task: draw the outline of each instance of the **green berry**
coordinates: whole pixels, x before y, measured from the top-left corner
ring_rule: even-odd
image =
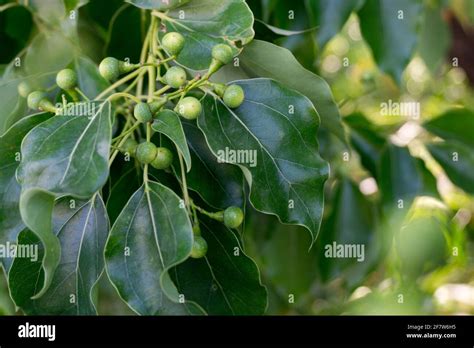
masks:
[[[174,88],[178,88],[182,86],[186,81],[186,73],[184,69],[180,67],[176,66],[173,66],[167,71],[164,77],[167,84],[172,87]]]
[[[64,69],[60,71],[59,72],[56,77],[56,82],[59,87],[64,90],[70,90],[77,86],[77,75],[75,71],[71,69]]]
[[[143,123],[150,122],[152,119],[152,113],[148,104],[143,102],[136,104],[134,108],[134,116],[137,120],[138,121]]]
[[[195,258],[201,258],[205,256],[207,252],[208,248],[208,246],[206,240],[202,237],[198,235],[195,235],[191,253],[190,257]]]
[[[131,156],[134,156],[135,154],[136,149],[138,145],[136,140],[132,138],[127,138],[123,145],[122,145],[120,149],[123,153],[127,153]]]
[[[243,213],[241,209],[238,207],[232,206],[227,208],[224,212],[224,224],[229,228],[236,228],[240,226],[243,220]]]
[[[170,32],[166,34],[162,38],[161,42],[163,47],[168,53],[172,55],[176,55],[180,53],[184,46],[185,40],[185,38],[180,33],[176,32]]]
[[[144,164],[148,164],[152,162],[155,158],[157,153],[157,149],[155,145],[153,143],[149,142],[143,142],[138,145],[135,152],[136,157],[139,162]]]
[[[33,90],[33,89],[28,82],[24,81],[20,82],[17,88],[18,89],[18,93],[24,98],[28,97],[28,96]]]
[[[177,105],[177,112],[183,117],[187,119],[191,120],[195,119],[201,114],[202,108],[201,104],[199,100],[193,97],[184,97]]]
[[[39,108],[40,101],[41,101],[46,98],[46,93],[42,91],[33,91],[28,95],[27,102],[29,108],[35,110]]]
[[[233,84],[227,87],[225,91],[223,96],[223,100],[226,105],[231,108],[236,108],[240,106],[244,100],[244,92],[242,88],[238,85]]]
[[[110,57],[105,57],[101,62],[99,66],[99,71],[102,76],[107,80],[109,81],[113,81],[117,79],[120,75],[120,62],[116,58]]]
[[[212,58],[213,58],[223,64],[227,64],[232,60],[233,56],[233,52],[231,47],[225,44],[218,44],[213,47],[212,52]]]
[[[173,160],[173,156],[172,152],[168,149],[164,147],[158,147],[156,150],[156,156],[152,162],[151,161],[151,166],[152,166],[157,169],[165,169],[169,167],[172,164]]]

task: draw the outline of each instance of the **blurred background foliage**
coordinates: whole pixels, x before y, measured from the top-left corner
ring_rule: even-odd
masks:
[[[309,233],[297,226],[281,225],[276,218],[255,212],[249,205],[242,237],[245,250],[259,265],[264,283],[269,291],[268,314],[474,314],[474,111],[474,16],[474,0],[311,0],[297,1],[275,0],[247,0],[255,16],[256,39],[268,41],[290,50],[303,67],[327,80],[339,108],[346,135],[346,142],[322,127],[318,135],[322,156],[331,163],[331,176],[325,188],[325,213],[317,243],[311,249]],[[76,59],[97,63],[106,55],[137,61],[146,26],[141,10],[120,0],[21,0],[17,2],[0,0],[0,134],[17,119],[28,112],[16,89],[19,82],[26,79],[40,86],[48,86],[58,70]],[[100,314],[131,314],[104,277],[97,290]],[[326,258],[324,252],[325,244],[365,244],[365,260]],[[381,116],[382,102],[419,102],[421,117]],[[15,314],[4,279],[0,276],[0,314]],[[459,155],[459,162],[452,160],[453,152]]]

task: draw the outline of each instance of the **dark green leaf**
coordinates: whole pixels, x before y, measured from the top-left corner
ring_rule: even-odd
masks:
[[[241,67],[252,77],[265,77],[274,79],[281,82],[288,87],[296,90],[308,97],[313,103],[321,118],[321,122],[322,126],[329,130],[345,142],[344,131],[338,109],[328,85],[322,78],[303,68],[294,57],[290,51],[267,42],[255,40],[245,48],[240,56]]]
[[[21,143],[26,134],[37,125],[49,119],[52,115],[48,113],[39,113],[23,119],[18,122],[7,131],[4,135],[0,137],[0,229],[0,244],[4,245],[8,242],[15,243],[18,235],[25,227],[21,219],[19,208],[19,203],[21,188],[16,179],[15,174],[17,168],[21,157],[20,152]],[[6,258],[0,261],[7,271],[10,266],[11,260]]]
[[[28,315],[92,315],[97,313],[91,297],[92,291],[104,268],[103,252],[109,229],[109,224],[104,204],[100,196],[96,195],[89,201],[79,201],[69,198],[64,198],[57,202],[53,211],[53,232],[59,240],[62,250],[60,262],[54,273],[51,285],[41,298],[32,301],[31,296],[37,293],[44,279],[40,257],[37,261],[27,258],[15,258],[9,277],[9,281],[12,297],[17,305]],[[20,235],[19,244],[30,248],[35,247],[43,253],[43,248],[40,242],[34,234],[27,230]]]
[[[450,180],[456,185],[469,193],[474,194],[474,155],[472,147],[467,146],[456,142],[446,142],[442,143],[435,143],[427,145],[428,149],[437,162],[442,166]]]
[[[321,48],[325,46],[328,41],[340,31],[353,11],[357,11],[365,0],[314,0],[309,2],[310,7],[314,16],[315,25],[318,27],[317,40]]]
[[[98,67],[89,59],[85,57],[79,57],[75,59],[75,70],[77,74],[78,80],[78,86],[81,90],[88,98],[92,99],[98,95],[102,91],[106,89],[110,84],[99,74]]]
[[[328,164],[319,156],[316,136],[319,124],[317,113],[309,100],[298,92],[287,89],[277,82],[267,79],[255,79],[235,82],[245,90],[245,100],[241,106],[232,110],[226,107],[220,99],[207,95],[203,100],[203,113],[198,119],[199,128],[204,132],[207,141],[214,155],[221,158],[231,151],[242,151],[246,156],[236,163],[242,168],[251,187],[250,199],[256,209],[263,212],[277,215],[283,223],[303,225],[310,231],[314,241],[318,233],[323,209],[323,187],[328,175]],[[227,161],[235,163],[230,157]]]
[[[374,58],[380,69],[394,78],[398,84],[401,80],[401,76],[413,53],[417,42],[417,30],[419,19],[421,14],[422,6],[420,0],[400,0],[396,1],[388,0],[368,0],[358,13],[360,20],[361,31],[365,39],[371,48]]]
[[[426,130],[446,140],[451,141],[459,142],[471,148],[474,148],[474,111],[462,108],[460,109],[452,109],[442,114],[442,115],[427,122],[423,125]]]
[[[198,3],[192,2],[169,12],[165,14],[158,13],[167,29],[167,31],[177,31],[181,33],[185,36],[186,40],[184,47],[178,57],[178,62],[187,67],[194,70],[203,70],[208,68],[211,61],[211,53],[213,46],[219,43],[226,43],[234,48],[235,55],[239,50],[235,42],[239,41],[243,44],[247,44],[252,40],[254,33],[252,28],[253,24],[253,15],[244,0],[223,0],[217,2],[213,0],[199,0]]]
[[[199,304],[211,315],[259,315],[264,313],[267,304],[267,300],[265,287],[261,284],[258,269],[254,262],[244,253],[234,233],[219,223],[204,218],[200,223],[203,238],[208,242],[208,251],[205,257],[200,259],[190,259],[175,268],[171,273],[180,291],[189,299]]]
[[[84,198],[89,198],[106,182],[108,175],[108,164],[111,136],[110,111],[110,103],[103,103],[90,118],[86,115],[64,116],[56,116],[51,118],[35,128],[24,138],[21,149],[22,159],[17,171],[17,177],[22,187],[22,192],[20,198],[20,208],[21,216],[26,226],[38,236],[45,247],[45,253],[43,261],[45,276],[44,287],[35,297],[42,296],[51,283],[54,271],[60,259],[60,247],[58,239],[52,232],[51,219],[55,197],[67,195]]]
[[[173,141],[184,158],[187,168],[188,173],[191,169],[191,158],[182,125],[179,117],[174,111],[170,110],[163,110],[158,113],[154,118],[152,127],[155,131],[166,135],[169,139]]]
[[[243,202],[243,176],[240,170],[231,164],[222,163],[218,163],[215,157],[209,149],[204,136],[194,122],[183,122],[183,125],[191,154],[192,161],[193,165],[191,170],[187,175],[187,181],[189,188],[198,194],[210,205],[215,208],[224,209],[232,205],[237,206],[242,206]]]
[[[344,178],[338,186],[330,215],[323,225],[321,233],[321,237],[318,241],[318,252],[319,260],[318,264],[324,281],[328,281],[342,276],[348,282],[350,287],[357,286],[376,263],[381,249],[380,240],[376,233],[376,210],[374,205],[368,201],[355,184]],[[351,256],[338,254],[340,248],[345,248],[349,246],[355,252]]]
[[[179,303],[179,294],[169,278],[168,269],[182,262],[190,255],[193,239],[191,224],[185,208],[178,196],[165,186],[154,182],[148,182],[149,187],[142,186],[131,198],[112,227],[106,247],[106,266],[109,277],[124,301],[136,312],[143,315],[170,314],[185,314],[196,311],[197,307],[191,303]]]
[[[128,2],[140,8],[145,9],[153,9],[162,11],[172,9],[183,5],[189,2],[191,0],[125,0]]]
[[[428,5],[425,8],[423,22],[419,35],[419,40],[418,51],[421,57],[432,72],[436,72],[440,66],[447,57],[451,42],[450,31],[448,24],[442,17],[442,12],[440,8],[433,8]]]
[[[438,196],[434,186],[435,180],[432,175],[426,168],[423,162],[411,155],[407,148],[398,147],[390,144],[388,144],[381,155],[379,166],[378,184],[382,194],[382,198],[384,205],[389,207],[398,206],[401,199],[403,202],[403,208],[408,209],[416,196],[421,195],[429,195]]]

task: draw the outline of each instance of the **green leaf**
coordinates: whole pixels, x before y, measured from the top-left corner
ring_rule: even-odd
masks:
[[[250,42],[254,36],[253,25],[253,15],[245,1],[241,0],[223,0],[217,2],[213,0],[198,0],[182,6],[175,10],[171,10],[165,14],[157,13],[162,19],[163,24],[166,26],[167,31],[177,31],[184,35],[186,39],[185,44],[177,59],[179,63],[193,70],[204,70],[209,67],[211,60],[211,52],[214,45],[221,43],[226,43],[231,46],[236,54],[240,51],[236,44],[239,40],[244,45]]]
[[[143,315],[170,314],[187,314],[198,309],[191,303],[178,303],[178,294],[169,277],[168,270],[172,267],[184,261],[190,254],[193,241],[192,227],[186,209],[181,204],[180,198],[172,191],[159,183],[148,182],[149,187],[142,186],[130,199],[112,227],[105,252],[107,270],[109,277],[123,300],[136,312]]]
[[[255,40],[246,46],[242,53],[239,57],[242,69],[252,77],[265,77],[275,79],[290,88],[294,89],[303,94],[311,100],[321,118],[321,122],[322,126],[329,130],[343,141],[345,141],[345,136],[338,108],[334,100],[328,84],[320,77],[302,67],[289,50],[285,49],[264,41]]]
[[[106,182],[108,175],[108,163],[110,148],[111,136],[110,103],[106,102],[95,108],[93,115],[81,115],[55,116],[34,129],[26,136],[22,144],[22,160],[17,172],[17,177],[24,190],[32,188],[39,188],[58,195],[70,195],[83,198],[89,198]],[[92,107],[96,104],[88,104]]]
[[[442,8],[434,8],[429,5],[425,6],[423,22],[419,35],[419,40],[418,51],[421,57],[424,61],[431,72],[436,72],[447,57],[448,52],[451,44],[450,30],[447,22],[442,17]]]
[[[209,205],[217,209],[224,209],[230,206],[242,206],[243,202],[243,176],[240,170],[231,164],[222,163],[218,163],[214,155],[209,149],[202,131],[198,128],[195,122],[188,122],[184,121],[183,126],[190,151],[193,165],[191,170],[186,177],[189,188],[194,191]]]
[[[474,112],[467,109],[461,108],[459,109],[452,109],[444,113],[440,116],[424,123],[423,127],[432,133],[446,140],[461,143],[471,148],[474,148]]]
[[[403,200],[403,208],[408,209],[416,196],[421,195],[430,195],[436,197],[438,196],[435,185],[436,181],[432,174],[426,168],[423,161],[412,156],[407,148],[398,147],[391,144],[388,144],[381,155],[379,166],[378,184],[382,194],[382,200],[385,206],[391,207],[399,205],[399,200]]]
[[[226,107],[220,99],[208,95],[202,100],[204,113],[198,118],[198,126],[204,133],[210,148],[216,157],[221,157],[227,150],[236,151],[246,151],[247,159],[244,163],[237,163],[244,173],[251,187],[250,200],[256,209],[263,212],[277,215],[283,223],[303,225],[310,231],[314,242],[318,233],[323,209],[323,187],[328,175],[328,164],[319,156],[316,136],[319,124],[317,113],[309,100],[298,92],[285,88],[278,82],[268,79],[255,79],[235,82],[245,90],[245,100],[241,106],[232,110]],[[251,154],[255,155],[256,161],[249,161]]]
[[[184,263],[176,267],[171,273],[180,291],[189,299],[199,304],[211,315],[260,315],[264,313],[267,305],[267,296],[265,287],[261,284],[259,272],[255,263],[243,252],[238,240],[232,231],[228,229],[221,224],[204,218],[200,223],[202,235],[208,244],[208,251],[205,257],[200,259],[189,259]]]
[[[11,125],[25,113],[26,109],[26,100],[18,95],[18,85],[22,79],[18,77],[14,69],[11,64],[10,66],[8,66],[4,76],[0,80],[0,95],[2,96],[0,99],[0,135],[4,133]]]
[[[78,201],[69,197],[62,199],[56,203],[53,212],[53,233],[59,240],[62,250],[60,262],[54,273],[51,285],[41,298],[34,300],[30,299],[38,290],[38,285],[42,284],[44,276],[41,266],[41,262],[26,258],[15,258],[9,277],[9,281],[12,297],[17,305],[28,315],[93,315],[97,313],[91,297],[93,288],[102,274],[104,267],[103,253],[109,229],[109,225],[104,203],[99,195],[95,195],[90,201]],[[37,247],[43,254],[43,249],[40,242],[34,234],[27,230],[19,236],[19,244],[30,248]]]
[[[377,179],[377,165],[380,159],[380,156],[386,142],[379,129],[362,114],[358,113],[355,113],[344,117],[344,123],[348,124],[350,128],[350,140],[351,144],[360,156],[361,162],[364,167]]]
[[[400,0],[396,1],[388,0],[368,0],[358,13],[360,20],[361,31],[365,39],[371,48],[375,60],[381,70],[393,77],[396,82],[400,83],[402,74],[413,53],[417,43],[417,30],[419,19],[421,15],[422,6],[420,0]]]
[[[19,208],[19,203],[21,188],[16,179],[15,174],[17,168],[19,164],[21,143],[26,134],[37,125],[49,119],[52,115],[48,113],[39,113],[23,119],[18,122],[7,131],[4,135],[0,137],[0,229],[0,244],[4,245],[8,242],[15,243],[18,235],[25,227],[21,219]],[[8,270],[12,261],[7,258],[2,258],[1,262],[5,269]]]
[[[34,297],[40,298],[48,288],[52,280],[52,276],[60,258],[60,248],[59,241],[52,232],[51,219],[55,197],[69,195],[81,198],[89,198],[106,182],[108,175],[108,165],[111,137],[110,110],[110,103],[102,103],[91,118],[83,115],[67,116],[56,116],[44,122],[30,131],[23,141],[21,149],[22,159],[17,171],[17,178],[22,186],[22,192],[20,198],[20,208],[21,216],[26,226],[40,238],[45,248],[43,263],[45,278],[43,289]]]
[[[357,11],[361,6],[365,0],[315,0],[310,2],[309,1],[309,6],[314,16],[315,25],[318,27],[317,38],[320,48],[323,48],[332,37],[339,33],[342,28],[353,11]]]
[[[47,23],[54,26],[60,26],[62,21],[66,18],[66,6],[64,0],[28,0],[28,6],[33,12],[37,16]]]
[[[78,80],[78,86],[83,93],[89,98],[92,99],[94,98],[109,86],[109,84],[100,74],[97,67],[94,62],[89,59],[85,57],[79,57],[75,59],[75,70],[77,74]]]
[[[143,9],[153,9],[162,11],[172,9],[183,5],[189,2],[191,0],[125,0],[128,2],[135,6],[136,6]]]
[[[355,184],[344,178],[338,185],[330,214],[327,221],[322,226],[321,237],[318,241],[318,263],[322,278],[326,282],[341,276],[351,288],[360,284],[366,275],[379,261],[381,246],[381,240],[376,233],[376,210],[374,205],[363,195]],[[350,257],[337,258],[337,252],[340,245],[354,245],[361,254]]]
[[[428,150],[438,163],[442,166],[450,180],[465,191],[471,194],[474,194],[474,154],[471,147],[455,142],[444,142],[442,143],[435,143],[427,145]]]
[[[191,158],[185,136],[183,128],[179,117],[174,111],[170,110],[163,110],[158,113],[154,118],[153,122],[152,127],[155,131],[166,135],[169,139],[173,141],[176,146],[185,160],[188,173],[191,169]]]

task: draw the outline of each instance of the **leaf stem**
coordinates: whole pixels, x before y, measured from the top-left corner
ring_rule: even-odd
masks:
[[[182,181],[182,187],[183,195],[186,207],[189,214],[190,215],[191,215],[190,202],[189,194],[187,185],[186,176],[183,158],[178,148],[177,151],[180,165]]]
[[[140,68],[125,76],[121,79],[117,81],[99,94],[100,95],[96,96],[95,100],[99,100],[100,99],[115,89],[131,79],[136,76],[140,74],[144,68]]]

